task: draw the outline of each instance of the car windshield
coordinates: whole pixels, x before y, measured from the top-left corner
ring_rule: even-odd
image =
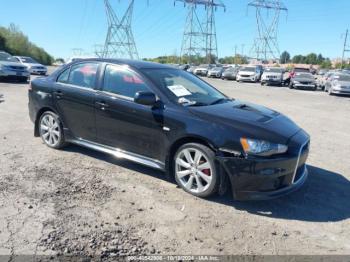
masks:
[[[265,70],[266,72],[277,73],[282,73],[282,69],[280,68],[266,68]]]
[[[6,53],[2,52],[0,52],[0,61],[14,62],[18,62],[17,59]]]
[[[222,70],[222,67],[215,67],[211,70],[215,71],[219,71]]]
[[[256,68],[254,67],[241,67],[240,70],[241,71],[255,72]]]
[[[229,100],[227,97],[205,82],[197,77],[184,71],[175,69],[142,69],[143,73],[149,77],[157,86],[161,88],[171,100],[180,104],[187,106],[206,106],[218,103],[222,103]]]
[[[342,81],[350,82],[350,75],[345,75],[346,74],[342,75],[335,75],[334,78],[335,80]]]
[[[33,59],[29,57],[20,57],[21,61],[24,63],[31,63],[29,64],[39,63]]]
[[[298,78],[308,78],[313,79],[314,77],[312,74],[308,73],[297,73],[296,76]]]

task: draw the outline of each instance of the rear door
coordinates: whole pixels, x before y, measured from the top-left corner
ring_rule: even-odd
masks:
[[[95,109],[96,83],[98,73],[100,65],[98,62],[83,62],[78,64],[74,64],[59,76],[55,85],[54,96],[55,102],[61,117],[68,128],[72,136],[79,139],[83,139],[91,141],[96,141]]]
[[[141,105],[134,102],[134,97],[137,92],[142,91],[152,91],[140,75],[133,71],[124,67],[116,65],[107,65],[105,70],[103,84],[96,100],[96,116],[97,136],[99,143],[151,158],[159,159],[160,148],[162,148],[163,135],[161,120],[161,110],[153,108],[150,106]]]

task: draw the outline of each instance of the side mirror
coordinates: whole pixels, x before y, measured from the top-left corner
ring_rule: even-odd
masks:
[[[155,94],[151,92],[147,92],[141,91],[143,92],[137,92],[134,98],[134,102],[138,104],[149,106],[152,106],[156,104],[157,100],[157,98]]]

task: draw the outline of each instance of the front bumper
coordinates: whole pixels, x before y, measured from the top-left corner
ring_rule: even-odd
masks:
[[[317,87],[316,84],[294,84],[294,87],[299,88],[309,89],[313,89]]]
[[[30,69],[30,73],[33,74],[46,75],[47,73],[47,69]]]
[[[27,71],[19,71],[13,70],[1,69],[0,72],[0,77],[7,78],[28,78],[30,77],[30,73]]]
[[[346,95],[350,95],[350,89],[348,88],[336,88],[338,89],[333,88],[332,91],[333,94],[338,94],[342,95],[340,94]]]
[[[292,138],[290,143],[288,152],[284,155],[278,157],[266,158],[249,157],[245,158],[235,157],[217,156],[217,159],[230,179],[234,198],[237,200],[264,200],[276,198],[295,191],[301,187],[308,177],[308,173],[306,163],[309,151],[309,137],[305,132],[301,131]]]
[[[254,76],[237,76],[237,81],[252,82],[256,82],[256,77]]]
[[[264,83],[270,84],[273,85],[278,85],[282,84],[283,81],[281,79],[265,78],[267,79],[262,79],[261,82]]]

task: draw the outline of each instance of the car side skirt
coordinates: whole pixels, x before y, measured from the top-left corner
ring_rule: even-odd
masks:
[[[116,157],[117,158],[129,160],[136,163],[153,168],[164,171],[165,169],[165,164],[158,160],[157,160],[140,155],[119,149],[89,141],[82,139],[73,139],[68,141],[66,142],[68,142],[97,151],[111,155]]]

